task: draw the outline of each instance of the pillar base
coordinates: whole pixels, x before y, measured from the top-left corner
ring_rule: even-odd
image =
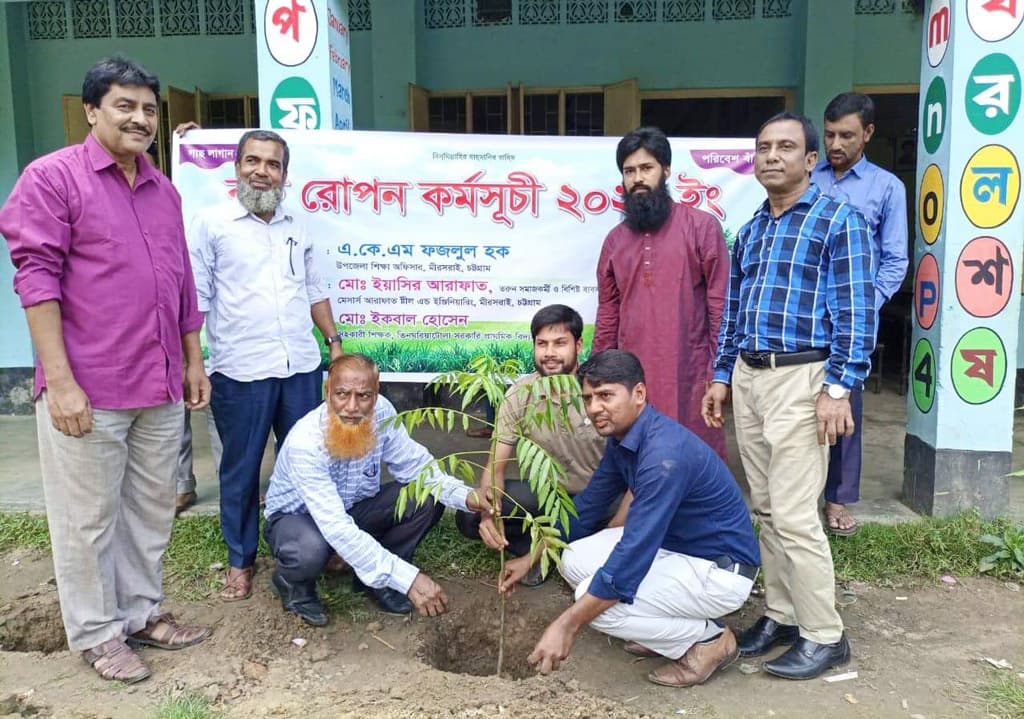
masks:
[[[974,451],[951,449],[935,449],[919,438],[909,433],[905,437],[904,460],[903,502],[916,512],[938,517],[949,517],[971,508],[976,508],[982,517],[988,519],[1006,515],[1009,507],[1009,492],[1007,475],[1011,469],[1011,452]]]

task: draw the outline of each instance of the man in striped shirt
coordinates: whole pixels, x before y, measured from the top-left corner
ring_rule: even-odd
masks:
[[[855,429],[849,399],[851,391],[861,388],[869,369],[875,334],[872,243],[865,220],[854,208],[824,196],[808,179],[817,159],[818,136],[811,122],[803,116],[781,112],[761,127],[756,143],[755,174],[767,192],[767,200],[740,231],[732,252],[729,300],[723,315],[713,381],[704,397],[703,416],[710,426],[722,426],[722,404],[732,395],[737,437],[749,486],[753,511],[760,524],[760,544],[765,582],[766,612],[738,641],[740,656],[757,656],[782,643],[792,648],[763,666],[768,673],[791,679],[809,679],[850,660],[850,649],[834,601],[834,571],[829,545],[817,514],[817,503],[826,479],[829,446]]]
[[[369,357],[357,354],[342,354],[330,364],[325,402],[299,420],[291,429],[278,456],[266,498],[265,535],[277,563],[272,579],[273,590],[280,596],[284,607],[315,627],[325,625],[328,619],[314,584],[334,551],[354,570],[356,591],[368,591],[384,612],[402,614],[415,608],[426,617],[446,613],[448,599],[440,586],[410,563],[415,549],[443,514],[444,506],[476,512],[488,512],[488,503],[458,479],[436,472],[433,481],[440,485],[440,504],[430,499],[419,508],[410,508],[397,520],[395,509],[400,486],[416,479],[433,459],[426,448],[412,440],[403,426],[381,425],[397,413],[391,402],[379,395],[379,369]],[[381,468],[385,465],[394,481],[381,485]]]

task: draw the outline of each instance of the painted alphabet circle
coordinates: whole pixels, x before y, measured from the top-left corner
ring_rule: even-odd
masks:
[[[936,389],[936,368],[934,351],[928,339],[922,337],[916,344],[914,349],[911,366],[911,386],[913,398],[917,409],[923,413],[929,412],[934,404]]]
[[[923,329],[929,329],[933,326],[939,310],[940,302],[940,280],[938,263],[934,255],[926,252],[922,257],[918,264],[915,274],[914,305],[916,322]]]
[[[1001,391],[1006,377],[1007,359],[1005,348],[1001,338],[992,329],[985,327],[977,327],[966,332],[954,347],[951,365],[952,380],[955,392],[967,404],[984,404],[995,398]]]
[[[994,135],[1001,133],[1011,125],[1019,110],[1021,98],[1021,77],[1017,66],[1010,56],[1000,53],[992,53],[980,59],[973,68],[966,83],[964,104],[967,117],[973,127],[983,134]]]
[[[990,42],[998,42],[1012,35],[1020,26],[1024,17],[1024,4],[1018,0],[967,0],[967,18],[972,31],[981,39]]]
[[[310,0],[268,0],[264,15],[264,35],[267,48],[272,58],[282,66],[293,67],[303,64],[312,54],[316,46],[318,31],[318,21],[314,2]]]
[[[1012,256],[1004,243],[995,237],[981,236],[973,239],[964,247],[958,259],[955,273],[957,297],[962,307],[970,314],[976,317],[991,317],[1002,311],[1006,306],[1015,286]]]
[[[979,228],[992,228],[1004,224],[1012,215],[1019,197],[1021,181],[1018,161],[1010,150],[1000,145],[985,145],[972,155],[964,169],[960,191],[963,209],[970,222]]]
[[[935,164],[930,164],[923,174],[919,189],[918,210],[919,225],[923,239],[928,244],[934,244],[939,235],[942,224],[945,198],[942,174],[940,168]]]
[[[952,30],[952,14],[949,0],[931,0],[925,31],[926,36],[928,64],[932,67],[937,67],[943,60],[949,43]]]

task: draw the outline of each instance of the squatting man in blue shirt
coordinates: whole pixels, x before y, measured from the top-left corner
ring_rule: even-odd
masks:
[[[342,354],[330,363],[326,388],[327,400],[298,421],[290,431],[277,458],[266,498],[265,535],[276,562],[271,589],[280,596],[284,608],[314,626],[325,626],[329,620],[317,593],[315,582],[334,552],[355,571],[354,589],[368,592],[384,612],[399,614],[411,612],[414,607],[424,616],[437,616],[448,611],[448,599],[440,586],[410,563],[417,546],[441,517],[445,506],[477,512],[490,512],[486,500],[455,478],[437,472],[433,480],[441,486],[439,504],[429,498],[420,508],[409,508],[399,520],[395,514],[396,501],[402,484],[415,480],[432,459],[427,449],[412,440],[403,426],[381,425],[397,413],[391,402],[379,395],[379,369],[372,359],[360,354]],[[381,485],[381,469],[385,464],[395,481]]]
[[[670,660],[649,674],[651,682],[679,688],[701,684],[737,658],[737,643],[732,631],[714,620],[739,609],[748,597],[761,560],[749,515],[735,480],[716,453],[686,428],[648,406],[643,367],[635,355],[622,350],[606,350],[595,355],[578,369],[585,411],[599,434],[608,438],[604,455],[587,488],[575,498],[578,515],[568,527],[569,546],[563,553],[559,571],[575,591],[575,602],[548,626],[528,659],[544,674],[554,670],[569,654],[578,632],[586,625],[626,641],[625,651],[642,657],[662,656]],[[624,527],[602,529],[609,504],[628,489],[634,496]],[[507,563],[499,589],[509,593],[533,562],[528,554]]]

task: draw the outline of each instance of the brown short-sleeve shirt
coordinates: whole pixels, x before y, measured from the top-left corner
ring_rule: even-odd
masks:
[[[496,424],[496,434],[499,442],[515,446],[517,435],[525,435],[545,449],[562,465],[566,472],[565,489],[574,496],[586,487],[599,463],[604,451],[605,439],[598,434],[584,412],[569,408],[570,429],[558,422],[554,428],[523,422],[526,416],[538,403],[525,388],[540,375],[535,372],[519,380],[510,387],[498,410]]]

